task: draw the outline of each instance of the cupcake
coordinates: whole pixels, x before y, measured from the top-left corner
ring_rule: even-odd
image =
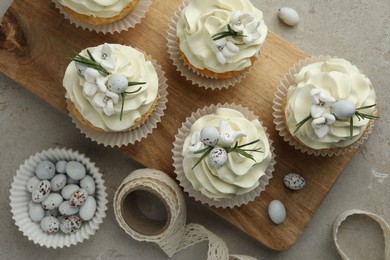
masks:
[[[73,18],[87,24],[96,25],[102,25],[119,21],[128,15],[135,7],[138,4],[139,0],[117,0],[109,1],[87,0],[80,1],[78,0],[59,0],[59,3],[65,12]]]
[[[239,106],[228,105],[213,107],[207,107],[194,113],[183,125],[176,137],[174,151],[174,161],[175,171],[182,187],[192,196],[204,203],[219,207],[232,207],[244,204],[255,199],[265,187],[271,177],[274,163],[272,148],[265,129],[253,113]]]
[[[262,12],[254,7],[249,0],[211,0],[207,1],[199,0],[192,0],[182,10],[177,22],[176,29],[177,40],[179,45],[179,51],[181,59],[190,69],[198,74],[209,78],[220,79],[225,79],[234,77],[251,67],[258,56],[267,34],[267,27],[264,22]]]
[[[88,48],[75,55],[72,61],[66,69],[63,81],[63,85],[66,90],[66,96],[69,102],[70,111],[74,117],[86,125],[98,131],[115,132],[127,131],[135,128],[144,122],[152,112],[158,97],[158,75],[151,61],[148,61],[146,56],[141,52],[131,47],[117,44],[104,44],[94,47]]]
[[[279,89],[279,93],[275,99],[274,108],[275,122],[280,133],[288,141],[297,148],[314,155],[334,155],[343,154],[355,148],[365,140],[373,125],[373,120],[378,118],[377,114],[376,97],[374,89],[369,79],[355,66],[344,59],[325,57],[307,59],[295,66],[286,76]]]

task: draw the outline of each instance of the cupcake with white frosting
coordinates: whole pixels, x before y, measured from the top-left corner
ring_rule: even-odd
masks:
[[[265,187],[272,176],[273,167],[275,162],[273,158],[273,149],[265,129],[255,115],[248,110],[240,106],[224,104],[226,105],[206,107],[189,117],[177,134],[173,149],[175,171],[182,187],[192,196],[204,203],[219,207],[233,207],[248,203],[256,198]]]
[[[369,79],[355,66],[344,59],[326,57],[319,57],[302,61],[289,72],[282,81],[274,101],[274,115],[277,128],[286,141],[298,149],[316,155],[336,155],[343,154],[355,148],[367,138],[375,120],[378,116],[375,91]]]
[[[76,54],[66,69],[62,84],[66,90],[66,95],[69,110],[73,119],[88,128],[96,132],[111,133],[126,133],[141,127],[151,117],[161,96],[166,96],[165,92],[161,94],[160,87],[166,89],[165,79],[161,80],[162,72],[151,59],[142,52],[129,46],[117,44],[103,44],[98,46],[85,49]]]

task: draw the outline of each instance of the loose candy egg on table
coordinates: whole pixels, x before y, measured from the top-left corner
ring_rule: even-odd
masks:
[[[278,15],[281,20],[286,24],[291,26],[295,26],[299,21],[299,16],[297,12],[297,11],[292,8],[288,7],[283,7],[278,10]]]
[[[288,173],[284,178],[284,185],[292,190],[300,190],[304,188],[305,184],[305,179],[300,175],[296,173]]]
[[[268,206],[268,212],[269,216],[273,223],[278,224],[280,224],[284,222],[286,218],[286,210],[282,202],[278,200],[272,200]]]

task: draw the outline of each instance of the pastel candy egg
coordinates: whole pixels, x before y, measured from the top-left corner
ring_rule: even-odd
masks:
[[[80,229],[81,225],[81,221],[80,218],[74,215],[70,216],[67,216],[63,218],[60,222],[60,229],[63,233],[68,234],[72,234],[76,232]]]
[[[27,191],[32,192],[37,185],[40,181],[40,179],[38,177],[34,176],[30,178],[27,182],[26,187]]]
[[[79,209],[79,208],[71,206],[69,202],[70,201],[64,201],[59,205],[59,209],[58,207],[60,214],[67,216],[73,215],[78,213]]]
[[[294,173],[288,173],[284,178],[284,185],[292,190],[302,190],[305,185],[305,180],[301,175]]]
[[[40,226],[42,230],[48,233],[54,233],[58,231],[59,229],[60,223],[58,219],[54,217],[50,216],[47,216],[43,218],[40,223]]]
[[[117,94],[124,93],[128,87],[128,81],[126,77],[120,74],[114,74],[108,79],[107,83],[108,89]]]
[[[88,192],[84,189],[80,189],[76,191],[71,195],[69,202],[71,206],[75,207],[79,207],[85,203],[85,202],[88,197]]]
[[[293,8],[287,7],[283,7],[278,10],[278,15],[281,20],[286,24],[292,26],[296,25],[299,21],[299,16],[297,12]]]
[[[61,194],[64,199],[69,200],[73,193],[77,191],[80,187],[78,185],[74,184],[69,184],[67,185],[62,189]]]
[[[62,174],[66,173],[66,167],[67,161],[61,160],[62,161],[57,161],[56,165],[56,169],[57,173],[62,173]]]
[[[30,201],[28,205],[28,214],[31,220],[35,222],[39,222],[44,218],[45,214],[45,212],[40,203],[35,203],[32,201]]]
[[[80,218],[85,221],[92,219],[95,214],[96,210],[96,201],[93,196],[89,196],[86,200],[84,204],[80,207],[79,212]]]
[[[59,207],[63,200],[63,198],[60,194],[56,193],[51,193],[42,203],[42,207],[47,210],[51,210]]]
[[[284,222],[286,218],[286,210],[282,202],[278,200],[272,200],[268,206],[268,214],[271,220],[276,224],[280,224]]]
[[[51,191],[51,183],[47,180],[41,180],[36,186],[32,192],[32,200],[35,202],[41,202],[46,199],[49,195]]]
[[[58,217],[59,215],[59,209],[57,208],[49,210],[47,210],[45,212],[45,216],[47,216]]]
[[[215,127],[209,126],[207,126],[203,128],[200,133],[200,139],[205,145],[212,146],[216,145],[218,141],[219,137],[219,132],[217,128]]]
[[[66,171],[68,175],[69,176],[73,179],[76,180],[80,180],[85,177],[86,173],[86,169],[85,168],[80,162],[75,161],[71,161],[66,164]]]
[[[38,165],[35,170],[35,172],[38,178],[42,180],[48,180],[52,178],[55,174],[55,166],[52,162],[48,161],[41,161]]]
[[[52,191],[59,191],[63,189],[67,183],[67,178],[65,174],[56,174],[51,180],[51,185]]]
[[[347,100],[339,100],[341,101],[337,101],[332,107],[332,112],[334,116],[338,119],[348,119],[352,117],[355,113],[356,111],[355,107],[353,103]]]
[[[87,190],[88,194],[91,195],[95,193],[95,191],[96,187],[95,182],[92,176],[88,175],[86,175],[80,182],[80,187],[86,190]]]
[[[227,153],[225,149],[220,147],[216,147],[212,149],[208,157],[208,159],[209,165],[215,168],[219,168],[223,166],[226,163],[227,159]]]

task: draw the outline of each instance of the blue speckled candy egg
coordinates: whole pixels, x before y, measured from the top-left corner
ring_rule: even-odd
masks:
[[[292,190],[300,190],[304,188],[305,184],[305,179],[300,175],[296,173],[288,173],[284,178],[284,185]]]

